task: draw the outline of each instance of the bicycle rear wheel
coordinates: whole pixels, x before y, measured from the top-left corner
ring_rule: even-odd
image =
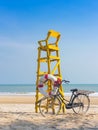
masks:
[[[82,93],[79,94],[73,99],[72,106],[73,111],[77,114],[85,114],[88,110],[90,105],[90,101],[88,96],[85,94],[80,94]]]
[[[40,113],[43,115],[41,116],[47,117],[57,115],[59,113],[60,109],[61,106],[60,101],[57,97],[49,97],[51,98],[46,98],[39,103],[39,107]]]

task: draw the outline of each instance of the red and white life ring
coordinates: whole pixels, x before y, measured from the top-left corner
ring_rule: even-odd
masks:
[[[40,78],[40,79],[38,83],[38,88],[42,95],[43,94],[45,96],[49,96],[50,95],[55,93],[56,92],[57,88],[57,85],[61,83],[61,79],[59,78],[57,78],[51,74],[46,74],[44,75]],[[45,80],[46,82],[47,80],[51,80],[53,85],[53,90],[52,91],[48,93],[43,89],[44,87]],[[53,92],[54,92],[54,93],[53,93]]]

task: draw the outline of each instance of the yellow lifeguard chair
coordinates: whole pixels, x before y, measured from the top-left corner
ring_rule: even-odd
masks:
[[[40,97],[40,93],[38,89],[38,83],[40,76],[43,76],[45,74],[51,74],[57,77],[60,77],[62,80],[62,77],[60,69],[60,62],[59,49],[58,44],[60,37],[60,33],[53,30],[49,30],[49,31],[45,40],[38,41],[39,46],[38,49],[38,58],[37,63],[38,61],[37,72],[36,88],[36,102],[38,101]],[[51,82],[48,82],[48,89],[50,92],[51,88]],[[39,107],[36,103],[35,105],[35,112],[38,112],[38,107]],[[63,95],[62,85],[60,88]],[[42,68],[42,64],[44,64],[44,69],[42,72],[43,66]]]

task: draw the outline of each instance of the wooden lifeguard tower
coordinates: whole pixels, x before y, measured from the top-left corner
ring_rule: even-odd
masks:
[[[38,41],[39,46],[38,48],[38,52],[37,67],[37,72],[36,87],[36,103],[39,99],[41,94],[38,89],[38,82],[41,76],[43,76],[45,74],[51,74],[57,77],[60,77],[62,80],[62,77],[60,67],[60,61],[59,50],[58,43],[60,39],[60,33],[53,30],[49,30],[47,34],[47,36],[45,40]],[[38,108],[39,108],[38,104],[35,104],[35,112],[38,112]],[[51,84],[52,83],[48,82],[48,90],[51,90]],[[60,88],[63,95],[63,91],[62,86]]]

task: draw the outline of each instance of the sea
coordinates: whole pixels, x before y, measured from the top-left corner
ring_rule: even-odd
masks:
[[[30,95],[35,95],[36,93],[36,85],[34,84],[0,84],[0,95],[26,95],[30,96],[28,95],[32,96]],[[98,84],[63,84],[63,86],[62,84],[65,95],[71,95],[71,91],[69,90],[76,88],[80,90],[84,90],[93,91],[95,92],[90,95],[93,96],[98,96]]]

